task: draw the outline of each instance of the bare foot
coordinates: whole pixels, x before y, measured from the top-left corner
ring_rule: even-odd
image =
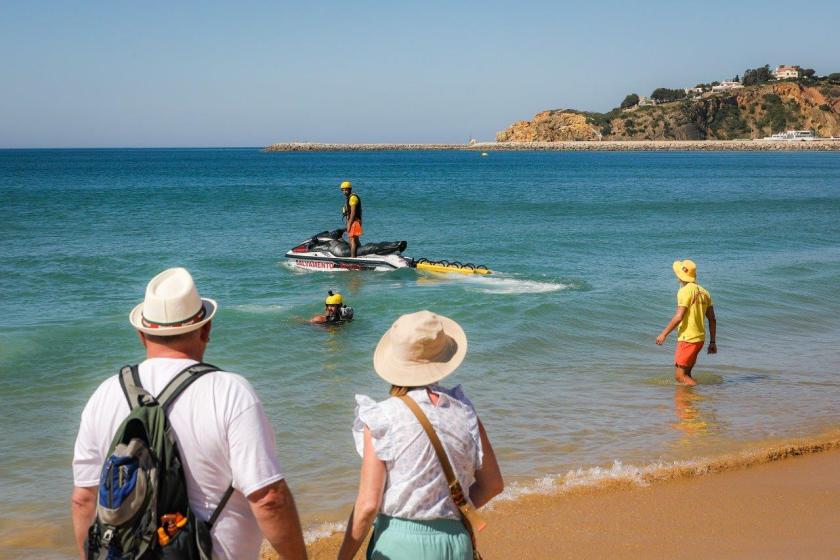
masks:
[[[697,381],[693,379],[690,375],[679,375],[675,377],[676,381],[681,384],[688,386],[697,386]]]

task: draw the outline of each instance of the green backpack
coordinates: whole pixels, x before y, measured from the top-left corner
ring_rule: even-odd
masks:
[[[163,559],[210,560],[212,556],[212,542],[210,530],[233,492],[232,485],[228,488],[209,520],[205,522],[196,518],[189,505],[183,467],[175,438],[166,414],[172,404],[190,384],[203,375],[219,369],[207,364],[199,363],[190,366],[175,376],[158,397],[154,397],[142,387],[137,366],[125,366],[120,371],[119,380],[131,410],[116,432],[100,476],[95,520],[88,531],[87,556],[89,560],[132,560]]]

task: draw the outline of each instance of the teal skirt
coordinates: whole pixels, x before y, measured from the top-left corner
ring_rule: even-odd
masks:
[[[367,560],[472,560],[473,550],[470,538],[461,520],[441,519],[427,521],[413,520],[391,517],[380,514],[376,520],[367,553]]]

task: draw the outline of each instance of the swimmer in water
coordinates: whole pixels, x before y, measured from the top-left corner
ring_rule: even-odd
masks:
[[[341,294],[329,291],[325,301],[325,307],[324,314],[314,316],[309,322],[312,324],[342,324],[353,320],[353,309],[343,304],[343,299]]]

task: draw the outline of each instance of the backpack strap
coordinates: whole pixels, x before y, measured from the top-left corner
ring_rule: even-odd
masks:
[[[446,477],[451,495],[462,516],[462,519],[473,542],[475,551],[475,532],[483,529],[486,524],[478,513],[466,499],[462,488],[454,472],[442,443],[437,435],[435,430],[428,418],[417,403],[416,403],[408,394],[398,397],[414,414],[426,433],[435,452]]]
[[[176,375],[164,388],[157,397],[157,400],[166,412],[168,409],[181,394],[185,390],[195,381],[202,376],[207,373],[220,370],[211,364],[198,363],[187,367]]]
[[[233,485],[231,484],[226,491],[216,508],[211,515],[207,522],[208,532],[212,528],[234,491]]]
[[[138,366],[136,365],[126,365],[121,368],[119,376],[120,385],[127,400],[131,411],[154,399],[154,397],[143,388],[140,380]]]

